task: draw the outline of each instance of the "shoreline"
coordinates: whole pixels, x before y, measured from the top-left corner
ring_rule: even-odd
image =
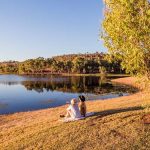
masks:
[[[17,75],[21,76],[28,75],[26,76],[31,75],[41,75],[39,76],[46,75],[53,75],[68,76],[103,76],[103,74],[97,73],[82,74],[74,73],[40,73],[28,74],[24,74],[10,73],[0,73],[0,75]],[[111,73],[113,74],[109,73],[105,75],[107,76],[105,77],[128,77],[131,75],[125,74],[117,74]]]
[[[130,93],[129,95],[125,96],[118,97],[114,98],[110,98],[102,100],[103,99],[93,100],[92,100],[85,102],[89,105],[92,103],[98,102],[102,102],[102,101],[110,103],[108,102],[113,101],[117,101],[118,99],[122,99],[121,100],[127,97],[134,97],[134,95],[141,94],[142,91],[141,91],[136,83],[135,83],[137,79],[132,77],[125,77],[121,78],[113,79],[111,81],[115,83],[123,84],[128,86],[132,86],[132,87],[137,89],[140,90],[134,93]],[[0,114],[0,117],[3,116],[15,115],[16,114],[29,113],[31,112],[32,113],[40,111],[42,112],[42,111],[46,110],[63,108],[67,106],[69,104],[65,104],[60,106],[48,108],[42,109],[33,110],[25,111],[18,112],[5,114]],[[131,81],[132,79],[132,83]]]
[[[40,110],[54,108],[62,106],[66,105],[64,104],[66,103],[63,104],[58,106],[46,108],[45,108],[31,109],[33,108],[26,110],[21,110],[17,112],[18,111],[14,112],[16,111],[12,112],[7,112],[5,113],[6,112],[0,113],[0,115],[9,115],[17,113],[21,113],[22,112],[23,113],[28,112],[32,112]],[[96,99],[95,97],[95,100],[93,100],[94,98],[94,97],[88,101],[88,99],[87,102],[89,102],[89,101],[93,102],[93,101],[98,100],[98,101],[101,100],[109,100],[111,98],[111,99],[114,97],[112,96],[113,97],[106,98],[107,99],[100,97]],[[102,93],[104,94],[99,94],[99,96],[102,96],[110,94],[116,94],[117,95],[117,93]],[[130,91],[126,92],[129,93],[126,95],[130,95],[132,92],[131,91],[129,92]],[[109,81],[111,80],[112,82],[113,80],[112,81],[110,77],[110,80],[108,77]],[[118,76],[118,74],[117,76],[116,74],[116,79]],[[117,97],[117,96],[113,96],[115,97]],[[88,93],[91,94],[93,93]],[[3,102],[2,105],[3,107]],[[118,97],[120,97],[119,95]],[[0,105],[1,107],[1,103]],[[120,73],[119,75],[120,76]]]

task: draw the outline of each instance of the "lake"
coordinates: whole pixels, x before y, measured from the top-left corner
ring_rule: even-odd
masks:
[[[112,84],[109,78],[92,76],[68,76],[52,75],[38,76],[32,75],[28,76],[10,75],[0,75],[0,114],[5,114],[17,112],[36,110],[41,109],[55,107],[63,105],[67,103],[73,98],[78,98],[79,94],[83,94],[86,96],[87,100],[96,100],[100,99],[102,100],[110,98],[114,98],[123,95],[128,95],[131,89],[127,86],[113,83]]]

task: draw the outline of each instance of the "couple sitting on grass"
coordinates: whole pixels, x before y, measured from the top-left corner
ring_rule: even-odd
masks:
[[[68,121],[73,121],[85,118],[87,116],[91,115],[91,112],[90,114],[88,113],[87,115],[86,110],[85,98],[83,95],[79,96],[79,106],[77,100],[75,99],[73,99],[72,98],[71,103],[67,109],[67,111],[66,115],[60,115],[60,117],[64,117],[65,118],[61,121],[67,122]]]

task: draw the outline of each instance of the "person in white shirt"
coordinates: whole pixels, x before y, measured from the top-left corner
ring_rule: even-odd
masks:
[[[64,117],[69,118],[69,117],[73,119],[78,118],[82,117],[81,116],[77,101],[76,99],[72,99],[71,102],[71,103],[67,109],[65,110],[67,110],[67,114],[64,116],[61,115],[60,117]]]

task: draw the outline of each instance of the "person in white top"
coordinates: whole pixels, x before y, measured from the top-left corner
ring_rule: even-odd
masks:
[[[64,118],[59,120],[63,122],[78,121],[76,120],[85,119],[83,118],[91,116],[95,113],[93,112],[88,112],[87,114],[85,110],[84,113],[86,113],[85,116],[81,114],[79,109],[78,104],[76,99],[72,99],[71,102],[71,103],[67,109],[66,108],[67,112],[66,115],[61,115],[59,116]]]
[[[80,118],[81,117],[80,111],[78,106],[78,104],[76,99],[73,99],[71,100],[71,103],[67,109],[67,114],[64,117],[69,118],[69,117],[73,119],[75,119],[75,118]],[[62,116],[63,117],[63,116]]]

